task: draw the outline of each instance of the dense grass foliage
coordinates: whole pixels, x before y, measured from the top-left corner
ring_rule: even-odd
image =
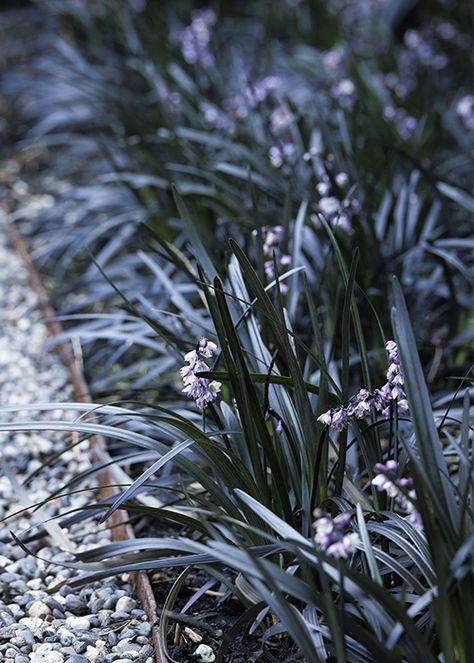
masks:
[[[203,568],[247,608],[239,624],[261,633],[263,645],[286,632],[300,661],[469,661],[472,656],[472,429],[469,416],[472,196],[473,115],[470,10],[465,3],[332,2],[219,3],[197,10],[188,4],[111,0],[94,3],[40,1],[58,27],[56,42],[22,69],[6,75],[4,85],[14,97],[23,122],[21,150],[37,150],[38,188],[54,192],[54,203],[23,223],[38,265],[49,278],[69,336],[80,337],[96,402],[93,422],[88,421],[89,406],[68,404],[80,417],[75,424],[41,420],[14,424],[18,429],[47,428],[105,435],[118,464],[129,467],[130,483],[110,504],[90,505],[106,518],[119,507],[180,534],[118,543],[80,555],[87,571],[76,582],[133,569]],[[162,613],[161,628],[165,640],[169,613],[188,571],[178,578]],[[226,639],[216,660],[225,660]]]

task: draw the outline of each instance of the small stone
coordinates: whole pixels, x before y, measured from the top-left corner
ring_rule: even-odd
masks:
[[[129,620],[130,616],[128,613],[121,611],[116,611],[111,614],[111,620],[117,622],[115,621]]]
[[[144,659],[152,655],[154,651],[154,649],[152,645],[148,644],[143,646],[140,650],[140,660]]]
[[[77,641],[73,643],[73,647],[76,653],[81,654],[85,652],[87,648],[87,643],[86,643],[82,641]]]
[[[108,642],[110,646],[113,646],[117,644],[118,638],[115,632],[110,632],[107,637]]]
[[[93,646],[89,645],[86,650],[85,654],[87,659],[90,663],[97,663],[100,659],[102,655],[100,650]]]
[[[15,623],[16,623],[16,621],[9,612],[4,611],[0,611],[0,621],[2,622],[3,626],[10,626]]]
[[[135,631],[141,635],[145,636],[149,636],[151,633],[151,625],[147,622],[143,622],[134,627]]]
[[[115,649],[120,655],[125,656],[133,659],[138,658],[141,647],[137,643],[132,642],[128,639],[124,640],[121,640],[117,645]]]
[[[194,654],[198,659],[202,663],[212,663],[215,661],[216,657],[213,650],[210,646],[204,644],[200,644],[195,650]]]
[[[60,652],[52,650],[52,644],[40,644],[36,649],[30,656],[30,663],[64,663],[64,656]]]
[[[66,663],[89,663],[89,659],[86,657],[81,655],[75,654],[66,659]]]
[[[29,607],[27,611],[28,616],[32,618],[45,618],[51,615],[51,610],[44,602],[37,600],[32,603]]]
[[[84,617],[68,617],[66,620],[66,625],[72,629],[82,631],[86,631],[90,629],[90,623],[88,618]]]
[[[119,598],[116,604],[115,609],[116,612],[124,612],[128,613],[136,607],[137,603],[135,600],[130,597],[126,596],[121,596],[123,597]]]
[[[87,610],[86,605],[82,599],[72,594],[65,596],[64,609],[79,615],[83,615]]]
[[[28,581],[27,584],[28,587],[33,590],[40,590],[42,585],[42,579],[40,578],[36,578]]]

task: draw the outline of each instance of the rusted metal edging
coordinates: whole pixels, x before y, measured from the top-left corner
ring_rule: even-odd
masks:
[[[45,290],[40,276],[31,258],[26,245],[12,222],[6,222],[6,229],[7,238],[12,247],[20,257],[27,272],[30,285],[37,297],[39,307],[44,315],[49,334],[54,337],[64,333],[63,328]],[[144,571],[137,571],[130,574],[136,593],[142,604],[152,628],[152,638],[155,649],[155,657],[156,663],[165,663],[159,632],[157,607],[149,577]],[[67,370],[73,390],[76,401],[84,403],[91,403],[90,392],[81,367],[75,359],[71,344],[65,340],[55,345],[56,351]],[[124,511],[119,509],[113,513],[107,522],[112,534],[112,538],[116,541],[135,539],[135,535]],[[105,440],[101,435],[94,435],[90,440],[90,453],[92,462],[108,463],[112,460],[107,450]],[[99,494],[102,499],[108,499],[114,492],[112,485],[113,481],[109,470],[104,468],[98,475],[99,489]]]

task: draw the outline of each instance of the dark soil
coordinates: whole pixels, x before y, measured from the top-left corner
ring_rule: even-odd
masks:
[[[211,577],[203,571],[197,570],[189,575],[175,602],[169,622],[167,645],[169,655],[178,663],[196,663],[197,659],[194,653],[199,644],[198,639],[202,638],[201,643],[211,646],[216,655],[224,642],[226,635],[245,610],[239,600],[225,593],[225,588],[220,587],[218,582],[202,596],[183,614],[179,614],[187,601],[195,594],[197,590],[208,582]],[[273,616],[269,614],[264,621],[261,628],[251,635],[247,632],[250,625],[243,625],[239,632],[231,634],[230,642],[222,659],[222,663],[257,663],[283,661],[287,663],[303,663],[301,656],[295,653],[295,648],[287,636],[275,636],[262,647],[262,636],[263,628],[267,628],[275,623]],[[183,569],[171,568],[150,577],[158,606],[162,606],[177,577]]]

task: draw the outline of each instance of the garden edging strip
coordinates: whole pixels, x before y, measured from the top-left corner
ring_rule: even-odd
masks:
[[[8,240],[21,259],[27,272],[30,284],[38,299],[38,306],[42,311],[45,317],[45,323],[52,338],[61,335],[64,330],[44,288],[41,278],[30,256],[25,243],[20,236],[13,223],[7,221],[6,232]],[[156,663],[165,663],[157,622],[158,620],[157,607],[150,581],[145,572],[141,571],[130,574],[137,595],[142,604],[152,628],[152,638],[155,649],[155,655]],[[91,399],[87,383],[80,367],[68,342],[60,342],[54,347],[69,375],[75,398],[79,402],[90,403]],[[117,541],[135,539],[134,532],[123,510],[116,510],[108,520],[107,524],[111,531],[113,539]],[[104,438],[98,435],[90,437],[91,461],[106,463],[111,460],[107,451]],[[113,472],[113,465],[109,465],[109,469],[105,469],[98,475],[99,489],[99,494],[102,499],[108,498],[114,492],[110,485],[114,483]]]

